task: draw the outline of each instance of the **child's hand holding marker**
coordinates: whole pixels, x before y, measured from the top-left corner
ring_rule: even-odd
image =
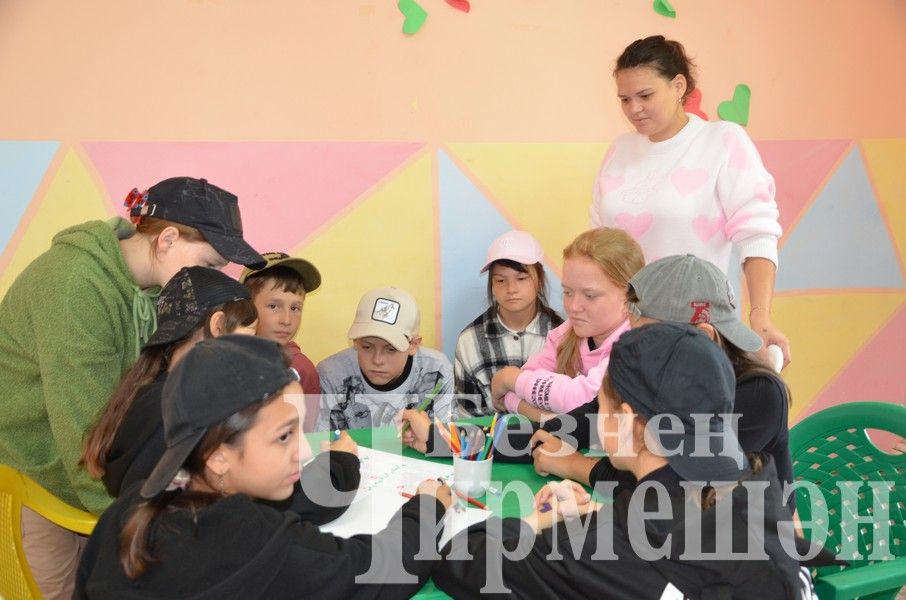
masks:
[[[535,510],[524,519],[536,532],[549,526],[556,520],[576,518],[598,508],[596,503],[591,502],[591,495],[578,483],[568,480],[557,482],[549,482],[535,496]]]
[[[347,452],[358,455],[358,448],[357,444],[349,435],[347,431],[334,430],[330,436],[331,441],[328,448],[332,451],[338,451]]]
[[[422,401],[415,409],[416,412],[424,412],[432,402],[442,388],[444,383],[444,379],[438,379],[433,389],[425,397]],[[401,429],[397,432],[397,437],[400,438],[406,433],[410,425],[409,420],[406,420],[402,425]],[[405,412],[412,409],[406,409],[401,412]]]
[[[426,453],[430,427],[431,427],[431,420],[426,413],[413,409],[405,409],[399,414],[400,424],[399,436],[404,444],[422,453]]]

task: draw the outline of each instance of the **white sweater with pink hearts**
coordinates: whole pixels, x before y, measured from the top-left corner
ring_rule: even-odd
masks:
[[[779,222],[773,177],[766,171],[756,148],[741,126],[727,121],[708,122],[691,113],[688,124],[675,136],[665,141],[655,143],[639,133],[625,134],[614,141],[605,157],[594,187],[594,199],[590,209],[591,221],[594,226],[620,227],[630,233],[640,244],[649,263],[665,256],[690,253],[712,262],[726,273],[729,269],[732,246],[737,245],[741,262],[750,257],[764,257],[777,264],[777,243],[782,232]]]

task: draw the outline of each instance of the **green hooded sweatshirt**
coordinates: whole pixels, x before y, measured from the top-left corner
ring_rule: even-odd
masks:
[[[14,282],[0,304],[0,461],[25,473],[67,503],[100,514],[111,501],[100,481],[91,479],[79,463],[85,435],[105,406],[123,373],[134,363],[140,346],[157,326],[153,298],[137,287],[121,253],[119,239],[132,235],[131,225],[123,219],[92,221],[63,230],[53,238],[51,248],[33,261]]]

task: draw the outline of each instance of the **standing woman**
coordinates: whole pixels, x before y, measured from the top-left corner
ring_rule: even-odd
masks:
[[[132,220],[90,221],[57,233],[49,249],[33,261],[14,281],[0,304],[0,462],[24,472],[65,502],[99,514],[112,501],[100,483],[79,467],[83,437],[157,325],[154,300],[158,291],[184,266],[223,267],[230,261],[246,265],[263,264],[263,258],[244,241],[236,196],[203,180],[180,177],[161,181],[142,194],[135,190],[126,198]],[[53,524],[27,509],[22,509],[23,544],[31,570],[45,598],[69,598],[83,538]]]
[[[692,253],[713,263],[726,273],[729,269],[732,249],[736,247],[742,264],[750,300],[749,324],[767,344],[777,344],[783,351],[785,365],[790,361],[789,341],[773,324],[770,314],[777,263],[777,243],[782,231],[779,224],[773,177],[765,170],[756,148],[740,125],[725,121],[708,122],[684,111],[684,102],[695,87],[692,64],[680,43],[653,35],[630,44],[617,60],[614,75],[623,112],[637,131],[618,137],[611,146],[597,177],[590,214],[593,226],[615,226],[627,230],[640,244],[648,261],[672,255]]]

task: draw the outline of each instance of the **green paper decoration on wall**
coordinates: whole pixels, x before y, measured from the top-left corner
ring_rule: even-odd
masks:
[[[751,91],[748,85],[744,84],[738,84],[735,89],[732,100],[727,100],[720,103],[718,107],[718,115],[723,120],[735,122],[743,126],[747,125],[749,117],[749,109],[751,97]]]

